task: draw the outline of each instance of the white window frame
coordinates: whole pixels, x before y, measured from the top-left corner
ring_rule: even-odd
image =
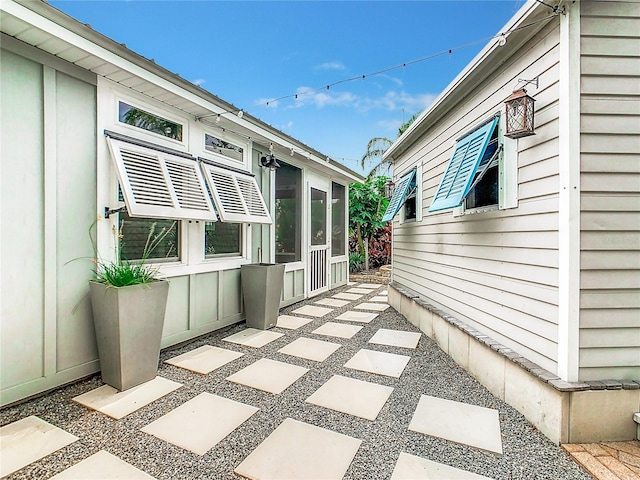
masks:
[[[200,147],[199,151],[202,158],[206,158],[222,164],[226,164],[234,168],[240,168],[249,169],[250,153],[252,149],[252,142],[226,131],[221,129],[217,131],[211,128],[203,128],[198,136]],[[242,160],[235,160],[232,158],[206,149],[206,135],[210,135],[238,146],[243,149]]]
[[[180,148],[187,149],[189,140],[190,130],[189,119],[177,116],[169,112],[156,108],[152,104],[123,95],[118,92],[114,92],[114,101],[113,126],[117,126],[117,129],[121,129],[124,134],[134,137],[138,137],[150,142],[160,144],[164,141],[173,148]],[[149,113],[173,122],[182,126],[182,140],[179,140],[155,133],[151,131],[122,122],[119,118],[119,103],[122,102],[145,111]]]
[[[517,139],[510,139],[504,136],[506,125],[506,115],[502,114],[499,118],[498,126],[498,146],[502,145],[502,150],[499,154],[498,163],[498,205],[493,205],[474,208],[466,210],[464,198],[461,205],[453,209],[453,215],[457,217],[461,216],[515,208],[518,206],[518,156]]]

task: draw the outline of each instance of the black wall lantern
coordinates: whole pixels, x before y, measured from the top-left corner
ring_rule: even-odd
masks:
[[[506,106],[506,131],[504,135],[509,138],[515,139],[528,136],[535,134],[534,129],[534,105],[535,99],[528,95],[525,89],[521,88],[508,97],[505,102]]]
[[[268,168],[273,171],[280,167],[280,166],[277,161],[275,155],[271,154],[267,156],[262,156],[260,159],[260,165],[265,168]]]

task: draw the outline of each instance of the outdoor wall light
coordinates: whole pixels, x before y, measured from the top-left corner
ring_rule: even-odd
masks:
[[[392,197],[395,190],[395,184],[390,178],[384,185],[384,193],[385,197],[389,199]]]
[[[506,110],[506,131],[504,135],[509,138],[515,139],[524,137],[534,135],[534,105],[535,99],[528,95],[524,88],[520,88],[505,100]]]
[[[270,155],[268,156],[262,156],[260,159],[260,165],[265,168],[268,168],[273,171],[280,167],[274,155]]]

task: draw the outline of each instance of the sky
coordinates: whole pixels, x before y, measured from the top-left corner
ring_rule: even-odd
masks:
[[[395,140],[399,126],[417,112],[424,110],[524,4],[524,0],[476,1],[242,1],[182,0],[178,1],[126,0],[49,0],[50,4],[112,39],[225,100],[359,173],[367,174],[373,164],[361,168],[360,162],[370,138],[385,137]]]

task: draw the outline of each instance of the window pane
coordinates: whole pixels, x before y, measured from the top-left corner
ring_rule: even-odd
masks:
[[[287,263],[301,260],[301,186],[302,182],[301,170],[285,163],[280,161],[280,167],[276,171],[275,214],[275,257],[277,263]]]
[[[311,245],[322,245],[326,244],[326,192],[312,188],[311,189]]]
[[[332,183],[332,235],[331,239],[332,245],[332,256],[338,256],[346,254],[345,243],[345,213],[346,209],[345,200],[345,186],[336,183]]]
[[[241,255],[241,224],[236,223],[208,222],[205,225],[205,257],[209,258],[221,255]]]
[[[212,135],[205,134],[205,150],[219,154],[237,161],[243,162],[243,148],[234,144],[221,139]]]
[[[120,257],[124,260],[139,260],[145,258],[149,260],[160,260],[175,261],[179,259],[179,238],[178,221],[172,220],[131,217],[126,212],[120,212]]]
[[[163,136],[181,141],[182,139],[182,125],[163,118],[130,105],[123,102],[119,102],[119,121]]]

